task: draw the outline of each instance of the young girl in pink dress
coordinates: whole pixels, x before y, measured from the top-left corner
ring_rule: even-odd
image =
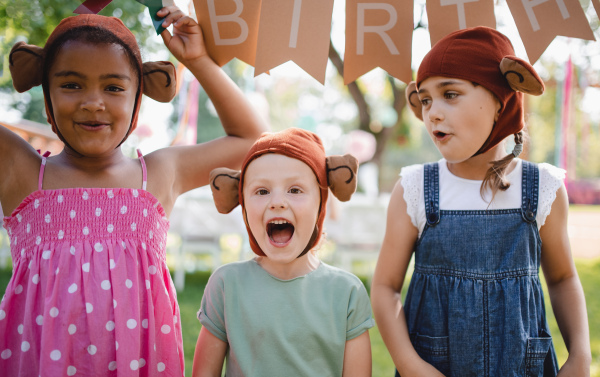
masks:
[[[19,43],[10,52],[10,68],[16,90],[23,91],[41,83],[44,91],[48,120],[66,147],[56,156],[41,156],[21,138],[0,126],[0,201],[5,214],[4,225],[10,236],[14,272],[0,307],[0,374],[7,376],[183,376],[184,366],[181,331],[176,293],[165,262],[165,245],[170,213],[179,194],[207,184],[210,170],[223,165],[238,167],[250,146],[265,128],[238,88],[207,55],[199,26],[174,6],[159,11],[159,16],[166,17],[163,26],[174,25],[173,36],[166,30],[161,36],[172,54],[193,72],[215,105],[227,136],[200,145],[166,148],[132,160],[123,154],[121,145],[135,127],[142,93],[161,101],[169,101],[175,93],[174,69],[170,63],[142,63],[139,47],[130,31],[116,18],[93,15],[81,15],[63,20],[52,33],[43,49]]]

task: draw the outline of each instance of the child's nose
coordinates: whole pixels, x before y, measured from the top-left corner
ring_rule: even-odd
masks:
[[[90,90],[83,94],[83,98],[81,104],[81,108],[92,112],[105,110],[105,104],[103,100],[102,96],[99,92],[94,90]]]
[[[441,120],[444,118],[443,113],[441,110],[440,106],[434,103],[433,102],[430,106],[428,113],[429,120],[432,122],[436,122]]]
[[[276,194],[272,195],[272,199],[270,204],[270,208],[273,209],[283,209],[287,208],[287,202],[284,195],[275,193]]]

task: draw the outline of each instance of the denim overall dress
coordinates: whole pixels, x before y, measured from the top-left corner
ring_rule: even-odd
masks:
[[[523,161],[521,208],[490,210],[439,210],[439,170],[437,163],[425,164],[424,169],[424,193],[427,222],[415,250],[415,267],[405,302],[405,313],[412,344],[419,355],[448,377],[468,377],[557,376],[558,366],[546,319],[544,299],[538,272],[540,267],[541,241],[536,223],[539,172],[536,165]]]

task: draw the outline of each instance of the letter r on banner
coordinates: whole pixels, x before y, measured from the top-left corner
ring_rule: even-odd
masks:
[[[397,24],[398,16],[396,10],[392,5],[383,3],[359,3],[357,6],[357,55],[364,55],[364,47],[365,33],[374,33],[379,35],[392,55],[400,55],[399,51],[390,37],[386,32],[393,28]],[[391,16],[385,25],[373,26],[367,26],[365,20],[366,18],[365,14],[367,10],[384,10]]]
[[[213,33],[214,37],[215,45],[219,46],[228,45],[237,45],[245,42],[248,37],[249,31],[248,25],[245,20],[239,17],[243,10],[243,4],[242,0],[232,0],[235,2],[236,8],[234,13],[226,15],[216,15],[215,0],[207,0],[208,9]],[[239,37],[225,39],[221,38],[218,25],[221,22],[233,22],[238,24],[241,30]]]

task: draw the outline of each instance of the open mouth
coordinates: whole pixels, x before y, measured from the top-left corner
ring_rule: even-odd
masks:
[[[448,134],[444,132],[440,131],[434,131],[433,134],[436,139],[440,140],[445,138]]]
[[[276,244],[287,244],[291,239],[294,233],[294,226],[286,220],[278,219],[280,220],[273,220],[268,223],[266,229],[268,235],[271,241]]]

